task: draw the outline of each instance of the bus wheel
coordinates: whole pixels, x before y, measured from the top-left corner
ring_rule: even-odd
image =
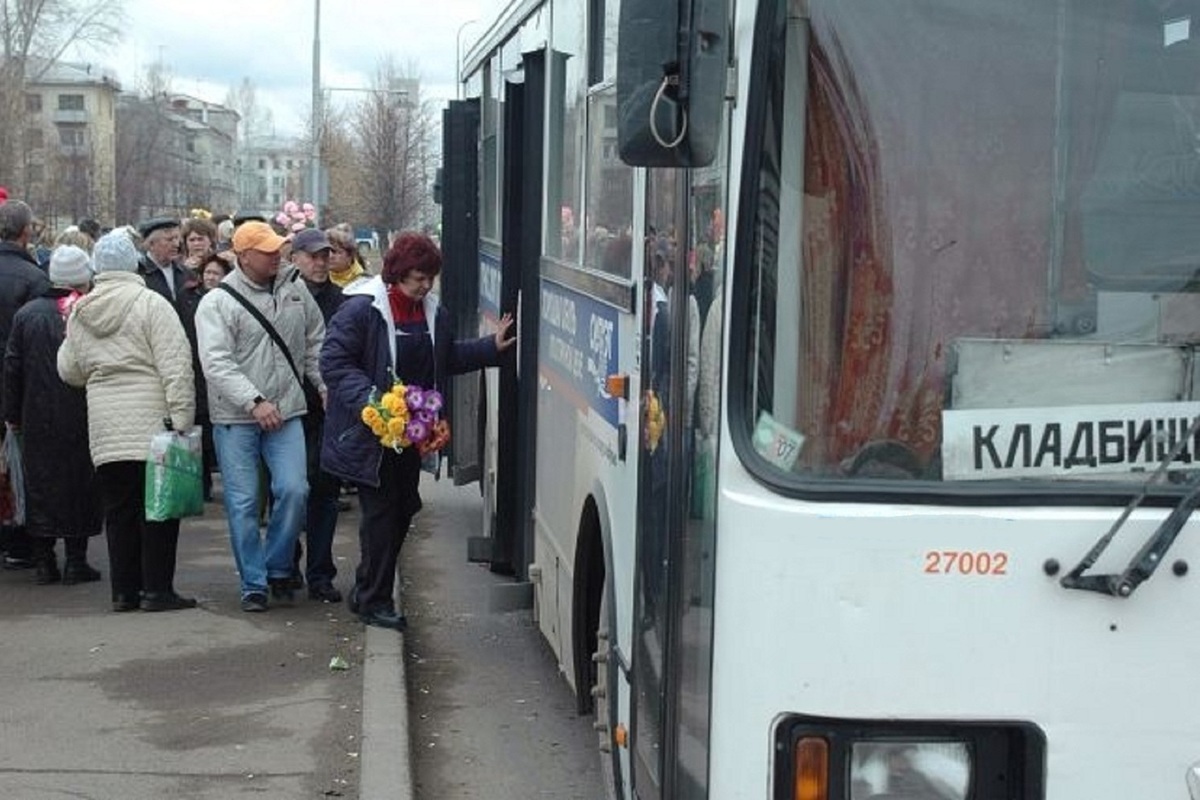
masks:
[[[615,705],[615,681],[611,681],[609,668],[610,650],[609,611],[610,607],[606,579],[601,587],[601,599],[596,629],[596,649],[593,655],[595,682],[591,690],[595,715],[594,727],[597,731],[600,760],[600,770],[607,798],[617,798],[616,773],[619,768],[619,756],[615,749],[612,727],[612,709]]]

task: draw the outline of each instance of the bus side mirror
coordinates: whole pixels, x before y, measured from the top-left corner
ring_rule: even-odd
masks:
[[[617,56],[618,143],[621,160],[632,166],[657,167],[700,167],[712,162],[718,146],[726,87],[730,32],[728,0],[623,0],[620,7]]]

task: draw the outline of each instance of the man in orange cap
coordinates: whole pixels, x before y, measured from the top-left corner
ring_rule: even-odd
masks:
[[[287,241],[265,223],[251,220],[236,228],[231,242],[239,264],[216,289],[205,294],[195,314],[202,369],[207,382],[209,407],[233,552],[241,578],[242,610],[249,612],[267,611],[269,599],[293,600],[291,579],[295,541],[304,523],[308,490],[304,436],[301,420],[307,409],[303,380],[306,376],[324,400],[325,386],[318,369],[318,357],[325,330],[321,311],[293,265],[281,266],[281,250]],[[271,511],[264,538],[260,534],[258,520],[259,459],[270,473]]]

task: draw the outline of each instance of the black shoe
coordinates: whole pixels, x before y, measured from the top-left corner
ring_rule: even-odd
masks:
[[[241,599],[241,611],[251,613],[265,612],[269,609],[267,594],[260,592],[250,592]]]
[[[63,585],[71,585],[83,583],[99,581],[102,577],[102,573],[85,562],[80,563],[71,563],[66,566],[63,572],[62,581]]]
[[[270,594],[272,600],[288,602],[294,602],[295,598],[295,590],[292,585],[292,578],[283,578],[279,579],[268,579]]]
[[[157,612],[190,609],[196,607],[197,601],[193,598],[183,597],[172,591],[160,593],[145,593],[140,604],[142,610],[148,612]]]
[[[112,611],[120,613],[134,611],[140,609],[140,599],[135,595],[115,595],[112,601]]]
[[[303,575],[297,572],[290,577],[282,580],[288,587],[294,591],[298,591],[304,589],[305,585],[305,581]]]
[[[359,618],[365,625],[386,628],[402,632],[406,630],[406,618],[389,609],[379,609],[359,614]]]
[[[341,602],[343,598],[342,593],[331,584],[320,584],[318,585],[310,585],[308,592],[309,599],[316,600],[328,603],[337,603]]]
[[[46,585],[60,582],[64,578],[55,560],[52,558],[41,561],[37,564],[34,582],[39,585]]]
[[[5,556],[2,565],[3,569],[8,570],[21,570],[33,568],[37,565],[32,558],[28,558],[13,556]]]
[[[337,508],[338,512],[348,512],[352,509],[352,505],[350,501],[340,497],[337,501]]]

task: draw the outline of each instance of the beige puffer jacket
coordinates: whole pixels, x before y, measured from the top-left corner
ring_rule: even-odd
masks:
[[[147,457],[151,435],[164,430],[164,418],[169,416],[176,430],[188,430],[194,425],[195,397],[191,349],[178,315],[166,299],[146,287],[141,276],[131,272],[105,272],[97,275],[95,289],[77,302],[68,321],[66,337],[58,353],[58,373],[69,385],[86,387],[91,455],[96,466],[117,461],[144,461]]]

